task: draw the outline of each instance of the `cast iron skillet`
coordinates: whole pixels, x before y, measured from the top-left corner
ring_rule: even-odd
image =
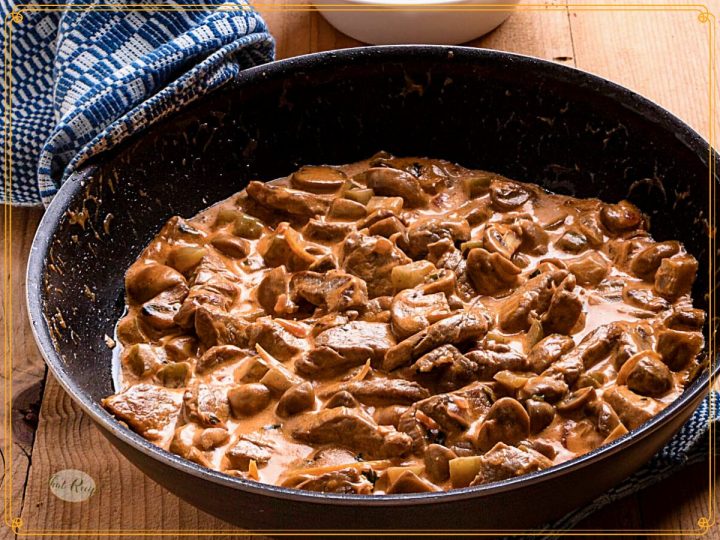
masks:
[[[302,492],[235,479],[204,468],[159,449],[122,426],[98,405],[101,398],[112,393],[111,352],[105,341],[124,308],[123,273],[168,218],[176,214],[187,217],[243,188],[249,179],[270,179],[287,174],[302,164],[353,162],[382,149],[401,155],[428,155],[494,171],[519,180],[536,182],[555,192],[614,201],[628,197],[650,215],[655,239],[678,238],[708,268],[707,224],[710,159],[717,163],[704,140],[667,111],[628,90],[593,75],[529,57],[461,47],[397,46],[360,48],[309,55],[249,69],[224,88],[200,100],[145,133],[104,154],[65,183],[46,212],[33,243],[28,270],[29,313],[39,347],[55,377],[108,439],[135,465],[160,484],[200,508],[230,522],[254,529],[405,528],[524,528],[544,523],[590,500],[639,468],[681,427],[707,391],[709,372],[704,373],[676,402],[638,430],[597,451],[557,467],[517,479],[446,493],[365,497]],[[693,293],[697,307],[707,308],[708,275],[701,270]]]

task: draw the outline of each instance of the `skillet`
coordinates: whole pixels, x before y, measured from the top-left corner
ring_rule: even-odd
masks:
[[[171,215],[188,217],[242,189],[252,179],[266,180],[285,175],[306,163],[350,163],[384,149],[396,155],[426,155],[496,172],[516,180],[535,182],[554,192],[614,202],[626,197],[649,215],[655,240],[679,239],[706,269],[710,258],[707,233],[711,174],[719,162],[706,141],[666,110],[629,90],[591,74],[530,57],[473,48],[434,46],[389,46],[330,51],[276,62],[243,71],[234,81],[146,131],[97,156],[66,181],[47,210],[35,236],[28,265],[27,296],[32,327],[41,351],[53,375],[119,451],[153,480],[203,510],[232,523],[252,529],[520,529],[543,524],[591,500],[641,467],[686,421],[706,393],[715,364],[688,387],[681,397],[642,427],[597,450],[559,466],[511,480],[444,493],[372,496],[311,493],[250,482],[209,470],[160,449],[118,423],[98,403],[113,391],[112,352],[106,342],[124,308],[123,273]],[[708,273],[700,272],[692,292],[696,308],[708,309]]]

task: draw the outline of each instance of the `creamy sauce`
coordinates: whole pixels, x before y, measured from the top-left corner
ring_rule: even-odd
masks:
[[[547,193],[537,187],[438,160],[381,157],[342,167],[310,167],[264,185],[257,183],[186,221],[173,217],[126,274],[128,308],[117,327],[114,376],[118,393],[103,402],[112,413],[154,443],[208,467],[261,482],[326,491],[377,493],[449,489],[518,475],[575,458],[635,428],[676,399],[700,367],[696,358],[702,347],[703,312],[692,309],[689,291],[698,263],[676,242],[655,243],[646,230],[646,218],[627,201],[614,205]],[[564,347],[562,353],[545,355],[555,341]],[[439,350],[449,351],[445,358],[432,357]]]

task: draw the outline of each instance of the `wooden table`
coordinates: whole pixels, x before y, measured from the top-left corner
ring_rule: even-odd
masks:
[[[232,534],[232,527],[187,505],[139,473],[107,443],[47,372],[31,335],[24,301],[25,265],[33,234],[42,213],[38,210],[14,209],[11,214],[13,243],[4,254],[4,294],[12,293],[11,311],[0,313],[6,326],[5,339],[12,339],[13,357],[12,518],[21,517],[23,530],[162,530],[205,529]],[[551,0],[547,9],[529,9],[529,2],[497,30],[472,44],[536,56],[597,73],[629,87],[660,103],[708,138],[718,122],[709,116],[709,28],[712,22],[703,23],[696,12],[662,9],[622,11],[618,3],[613,9],[589,10],[589,4],[568,5],[561,0]],[[607,507],[584,521],[582,529],[696,529],[699,518],[708,515],[708,464],[699,464],[651,488]],[[280,0],[267,0],[260,8],[277,40],[277,57],[282,58],[322,50],[355,46],[360,44],[336,31],[315,11],[282,11]],[[97,492],[83,503],[67,503],[52,495],[47,484],[53,472],[70,468],[86,471],[96,482]],[[720,0],[711,0],[710,10],[720,15]],[[718,527],[709,534],[720,539]]]

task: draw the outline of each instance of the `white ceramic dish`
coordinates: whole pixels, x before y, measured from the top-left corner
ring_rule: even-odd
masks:
[[[316,7],[327,21],[341,32],[362,42],[379,45],[398,44],[446,44],[450,45],[468,42],[489,32],[506,20],[519,0],[424,0],[417,2],[410,0],[313,0]]]

